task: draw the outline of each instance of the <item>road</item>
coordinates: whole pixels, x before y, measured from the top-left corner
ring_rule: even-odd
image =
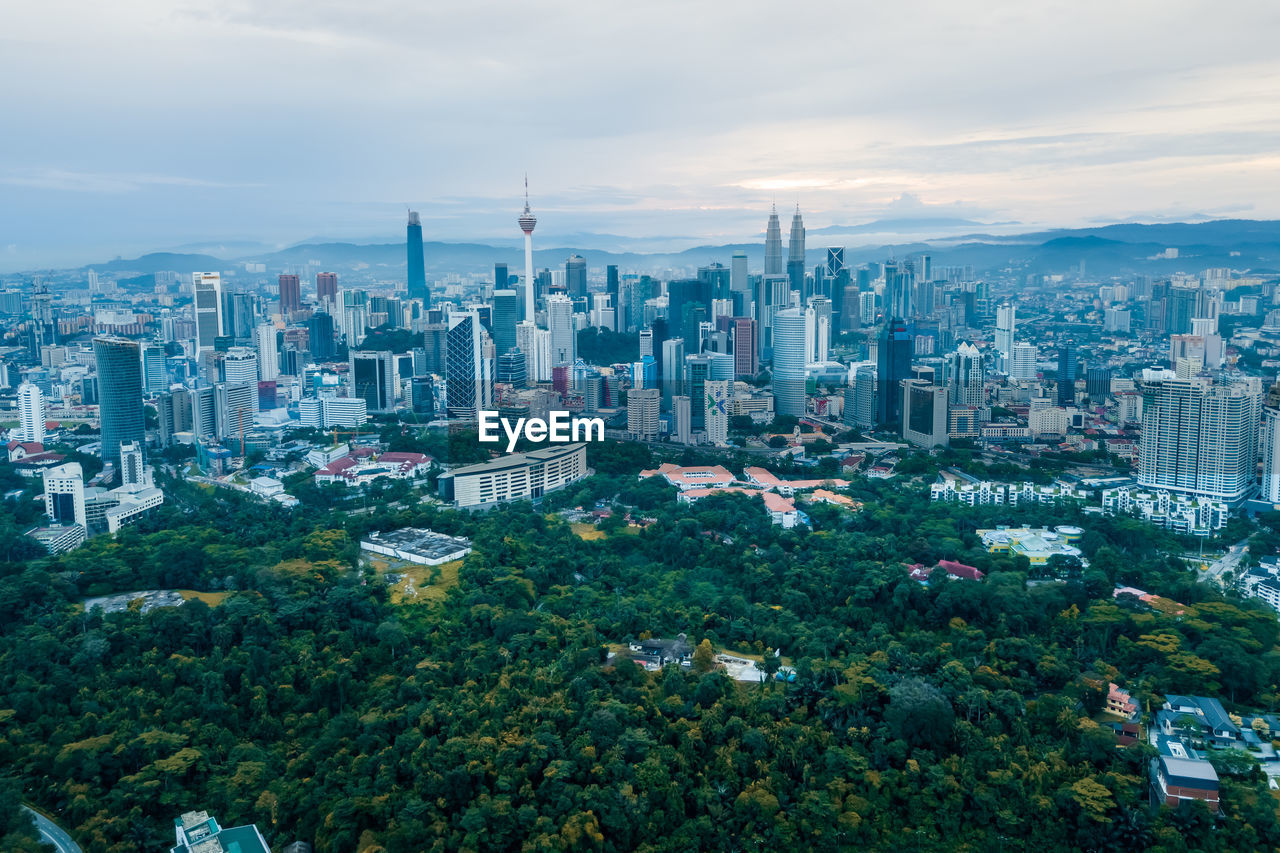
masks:
[[[40,813],[24,805],[22,808],[33,817],[34,822],[41,837],[42,842],[52,844],[61,853],[82,853],[81,849],[71,838],[67,832]]]
[[[1207,582],[1211,582],[1220,587],[1222,586],[1222,575],[1229,570],[1234,572],[1238,570],[1241,563],[1248,552],[1246,539],[1232,545],[1222,557],[1210,563],[1208,569],[1200,574],[1200,580]]]

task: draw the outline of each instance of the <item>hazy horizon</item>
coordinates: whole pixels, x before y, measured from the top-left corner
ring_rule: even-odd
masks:
[[[14,6],[0,40],[0,70],[24,84],[0,92],[0,107],[15,129],[0,140],[0,270],[60,267],[191,244],[239,240],[288,246],[322,234],[369,243],[399,240],[406,206],[420,211],[428,240],[514,240],[525,172],[543,246],[560,235],[607,234],[701,244],[756,240],[772,202],[785,217],[798,200],[810,229],[891,219],[963,219],[1026,231],[1132,221],[1161,222],[1231,217],[1280,218],[1280,64],[1269,44],[1280,10],[1262,2],[1238,4],[1227,29],[1216,6],[1143,4],[1120,11],[1098,2],[1051,10],[985,2],[979,10],[937,1],[906,20],[875,4],[813,3],[778,16],[776,7],[753,2],[726,9],[663,2],[619,9],[477,3],[465,8],[346,3],[159,3],[147,0],[122,7]]]

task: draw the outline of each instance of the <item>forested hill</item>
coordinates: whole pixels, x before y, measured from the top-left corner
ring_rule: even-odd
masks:
[[[199,807],[228,825],[256,822],[276,850],[299,838],[321,851],[704,851],[789,850],[1014,851],[1251,851],[1280,846],[1275,804],[1254,769],[1223,778],[1223,814],[1214,822],[1203,808],[1153,813],[1148,808],[1147,746],[1116,749],[1111,733],[1091,721],[1110,678],[1146,696],[1165,691],[1206,693],[1258,707],[1275,705],[1280,658],[1275,615],[1219,599],[1162,552],[1169,541],[1134,520],[1089,518],[1085,546],[1094,567],[1068,583],[1028,587],[1022,565],[982,551],[973,530],[998,522],[1067,522],[1070,510],[930,504],[922,487],[859,484],[863,513],[815,512],[815,532],[784,532],[770,524],[757,501],[727,495],[680,507],[667,486],[621,474],[594,478],[557,502],[613,496],[656,521],[640,531],[613,520],[588,539],[549,511],[518,504],[473,517],[426,507],[361,515],[274,508],[178,485],[158,517],[111,540],[103,536],[60,558],[4,564],[0,580],[0,768],[94,853],[165,849],[176,814]],[[397,606],[372,572],[352,571],[361,534],[406,524],[473,538],[475,549],[444,594]],[[798,671],[794,683],[736,684],[722,673],[605,666],[607,647],[648,632],[763,655],[776,648]],[[86,594],[149,588],[234,589],[221,604],[85,615],[75,604]],[[911,582],[903,564],[957,558],[990,573],[984,582]],[[1179,617],[1111,600],[1113,583],[1134,583],[1187,605]],[[6,850],[32,849],[13,835]]]

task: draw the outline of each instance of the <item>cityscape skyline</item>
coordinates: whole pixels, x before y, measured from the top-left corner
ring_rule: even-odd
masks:
[[[866,8],[808,4],[777,34],[767,17],[663,6],[583,19],[563,4],[506,10],[492,32],[489,14],[414,10],[385,18],[347,5],[220,9],[189,6],[164,15],[142,3],[107,14],[94,9],[68,22],[53,9],[24,9],[12,15],[0,67],[28,82],[0,96],[0,108],[25,130],[0,140],[0,201],[8,214],[0,243],[0,269],[12,271],[210,242],[257,241],[280,246],[319,237],[366,239],[379,235],[406,204],[421,213],[425,231],[445,240],[508,238],[524,171],[534,175],[544,240],[592,233],[644,240],[733,242],[756,236],[760,208],[802,202],[812,229],[894,220],[904,232],[947,236],[940,219],[1028,229],[1113,222],[1280,216],[1273,151],[1280,132],[1280,64],[1264,59],[1278,13],[1261,2],[1237,7],[1238,27],[1216,28],[1213,8],[1199,5],[1157,15],[1087,6],[1071,17],[999,4],[979,26],[970,11],[936,3],[908,23]],[[689,50],[679,73],[611,55],[622,32],[631,43],[698,48],[709,31],[725,46],[771,42],[764,62],[749,50]],[[811,34],[842,29],[869,36],[811,56]],[[571,20],[582,29],[564,51],[533,50]],[[70,227],[88,237],[69,249],[57,236]],[[416,81],[433,72],[448,85],[421,87]]]

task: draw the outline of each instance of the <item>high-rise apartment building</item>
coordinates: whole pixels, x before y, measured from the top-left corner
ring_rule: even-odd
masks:
[[[122,338],[105,336],[94,338],[93,345],[99,388],[99,413],[101,424],[101,459],[118,465],[120,444],[129,440],[145,444],[145,432],[140,349],[138,342]]]
[[[1176,378],[1168,371],[1146,371],[1141,382],[1143,402],[1141,440],[1137,482],[1145,488],[1162,489],[1236,503],[1250,496],[1255,486],[1259,420],[1263,412],[1261,383],[1255,379],[1219,384],[1206,377]]]
[[[732,321],[732,341],[735,375],[739,377],[753,377],[759,372],[757,359],[756,336],[756,322],[748,317],[735,317]]]
[[[17,393],[19,413],[19,442],[43,443],[45,439],[46,411],[43,394],[37,385],[29,382],[24,382],[19,385]]]
[[[994,341],[994,348],[1001,369],[1008,373],[1007,360],[1011,357],[1014,344],[1014,338],[1016,327],[1016,307],[1011,304],[1004,304],[997,309],[996,326]]]
[[[301,292],[300,277],[295,274],[279,274],[278,281],[280,312],[282,316],[287,317],[301,309]]]
[[[337,300],[338,286],[338,277],[336,273],[330,272],[321,272],[316,274],[316,281],[317,299],[321,302],[327,301],[334,304]]]

